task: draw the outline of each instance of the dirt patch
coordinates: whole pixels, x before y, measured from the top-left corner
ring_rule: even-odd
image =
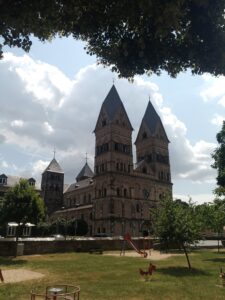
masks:
[[[28,280],[37,279],[44,277],[44,274],[28,270],[24,269],[11,269],[9,270],[2,270],[2,274],[4,279],[4,283],[11,283],[24,281]],[[0,283],[1,285],[1,280]]]
[[[161,260],[166,259],[172,256],[184,255],[182,254],[163,253],[159,253],[161,252],[154,250],[150,250],[152,251],[146,251],[148,255],[145,259],[154,260]],[[130,251],[125,251],[125,254],[121,256],[134,257],[143,257],[135,251],[132,251],[128,250]],[[120,251],[110,251],[108,252],[103,253],[103,255],[120,256]]]

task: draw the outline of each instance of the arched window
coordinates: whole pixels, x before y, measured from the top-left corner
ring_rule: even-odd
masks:
[[[145,175],[147,173],[147,169],[148,168],[144,167],[143,166],[142,171]]]
[[[127,189],[125,187],[124,192],[124,197],[127,197]]]
[[[118,187],[116,191],[117,191],[117,196],[120,196],[120,189]]]
[[[136,204],[136,210],[139,214],[140,210],[140,205],[138,204]]]
[[[142,139],[146,139],[147,137],[147,133],[145,132],[143,132],[142,137]]]

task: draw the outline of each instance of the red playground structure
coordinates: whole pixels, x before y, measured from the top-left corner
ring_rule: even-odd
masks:
[[[128,233],[124,235],[124,238],[121,251],[120,255],[124,255],[125,253],[125,242],[126,242],[139,254],[145,258],[147,258],[148,254],[147,252],[138,248],[132,240],[130,234]]]

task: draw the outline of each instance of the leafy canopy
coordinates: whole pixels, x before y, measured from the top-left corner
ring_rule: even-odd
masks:
[[[200,228],[198,224],[195,212],[195,207],[190,203],[188,204],[181,201],[173,201],[173,199],[169,197],[164,197],[166,198],[161,199],[158,207],[154,213],[153,211],[154,225],[154,230],[155,234],[159,239],[162,245],[169,247],[169,245],[174,244],[178,245],[182,249],[183,249],[186,256],[189,268],[191,267],[186,248],[188,244],[192,244],[196,242],[199,238],[199,232]]]
[[[36,224],[44,218],[44,204],[42,199],[38,193],[33,186],[29,185],[28,181],[24,179],[21,179],[20,182],[13,187],[9,189],[9,191],[5,194],[5,198],[3,204],[1,208],[1,223],[12,222],[20,223],[24,224],[30,222]]]
[[[219,145],[215,150],[213,154],[212,155],[213,160],[214,158],[214,164],[211,166],[216,169],[217,169],[217,179],[216,177],[218,187],[215,190],[215,194],[219,196],[225,195],[225,121],[223,121],[223,123],[221,131],[217,134],[216,138]]]
[[[110,66],[123,77],[132,78],[135,74],[154,73],[159,74],[164,70],[174,77],[180,72],[190,68],[193,74],[200,74],[208,72],[214,75],[225,74],[225,20],[224,16],[225,0],[141,0],[119,1],[97,0],[93,1],[85,0],[73,0],[69,1],[63,0],[1,0],[0,5],[0,35],[2,39],[2,45],[15,46],[20,47],[26,51],[30,49],[32,35],[43,41],[49,40],[57,35],[62,37],[70,35],[77,39],[87,42],[87,53],[96,55],[100,63]]]

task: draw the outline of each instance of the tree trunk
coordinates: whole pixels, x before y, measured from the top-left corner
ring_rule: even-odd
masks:
[[[188,268],[191,269],[191,266],[187,251],[185,246],[182,242],[182,247],[184,251],[187,261],[188,265]]]
[[[219,238],[219,232],[218,235],[217,244],[218,250],[218,254],[220,252],[219,241],[220,241]]]

